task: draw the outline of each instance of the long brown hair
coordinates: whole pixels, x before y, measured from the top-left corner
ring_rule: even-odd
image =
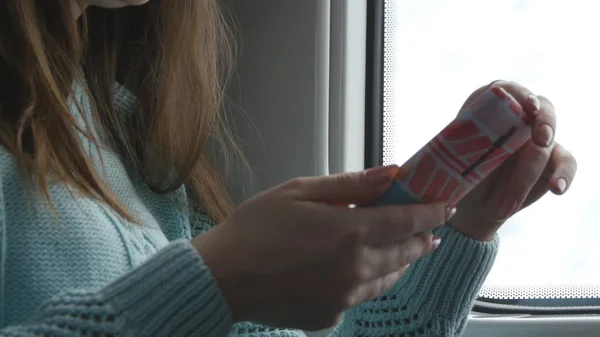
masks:
[[[80,16],[83,1],[79,0],[79,8],[64,0],[0,0],[0,142],[9,151],[14,154],[23,170],[49,202],[49,179],[55,178],[76,188],[85,195],[106,202],[122,215],[130,219],[128,211],[104,183],[80,143],[77,131],[94,137],[77,123],[68,103],[79,74],[83,73],[94,108],[95,122],[102,132],[102,142],[109,144],[142,175],[152,190],[158,193],[167,193],[185,184],[216,223],[223,220],[231,210],[231,203],[223,178],[218,172],[213,154],[226,154],[233,143],[221,113],[233,52],[229,39],[230,34],[219,0],[152,0],[143,6],[118,9],[87,8]],[[113,97],[115,80],[123,84],[137,96],[137,104],[132,115],[116,114]]]

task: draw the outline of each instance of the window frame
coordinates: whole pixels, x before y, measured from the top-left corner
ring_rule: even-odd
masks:
[[[384,28],[385,0],[367,0],[366,65],[365,104],[365,168],[369,168],[382,165],[383,163],[383,120],[384,64]]]

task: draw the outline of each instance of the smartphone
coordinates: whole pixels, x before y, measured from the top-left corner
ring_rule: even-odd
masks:
[[[388,190],[375,202],[373,206],[421,203],[444,201],[452,208],[468,193],[526,143],[531,137],[531,128],[532,120],[517,100],[501,87],[492,87],[487,89],[470,104],[462,109],[456,118],[400,167],[400,172]]]

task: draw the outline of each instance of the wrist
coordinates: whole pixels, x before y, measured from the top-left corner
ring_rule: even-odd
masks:
[[[494,239],[498,230],[504,222],[502,222],[480,219],[464,213],[458,212],[447,222],[449,226],[462,235],[475,240],[483,242],[488,242]]]
[[[215,280],[219,289],[224,297],[232,317],[237,322],[246,320],[246,315],[249,304],[253,301],[247,297],[253,292],[245,292],[244,287],[248,284],[242,284],[241,279],[235,270],[235,267],[231,260],[231,250],[226,249],[225,239],[220,237],[219,232],[213,229],[197,237],[193,238],[191,242],[196,251],[201,257]]]

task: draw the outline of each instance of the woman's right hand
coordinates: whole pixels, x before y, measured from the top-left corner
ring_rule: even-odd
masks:
[[[439,244],[439,239],[424,231],[432,229],[445,222],[452,213],[442,203],[399,206],[371,207],[347,207],[352,204],[367,204],[373,201],[389,187],[398,170],[397,165],[354,173],[317,177],[294,179],[266,191],[242,203],[225,222],[193,240],[194,245],[215,278],[236,321],[250,321],[271,326],[313,330],[328,327],[337,323],[342,313],[349,308],[378,296],[393,286],[406,270],[409,264],[433,251]]]

